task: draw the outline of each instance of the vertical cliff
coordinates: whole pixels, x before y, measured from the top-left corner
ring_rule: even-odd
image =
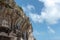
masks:
[[[0,0],[0,40],[34,40],[33,33],[32,35],[33,30],[32,26],[29,20],[29,16],[28,18],[24,13],[22,8],[16,5],[17,4],[13,1],[15,0]]]

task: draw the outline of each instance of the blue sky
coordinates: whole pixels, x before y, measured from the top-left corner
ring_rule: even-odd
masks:
[[[17,4],[18,5],[22,7],[26,15],[29,17],[33,27],[33,34],[36,39],[37,40],[60,40],[60,30],[59,32],[60,28],[60,0],[15,0]]]

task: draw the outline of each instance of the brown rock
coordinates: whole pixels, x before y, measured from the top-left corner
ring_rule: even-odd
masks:
[[[14,2],[14,0],[0,0],[0,37],[1,37],[1,39],[0,40],[9,40],[10,39],[10,40],[34,40],[34,38],[32,34],[33,31],[32,30],[33,30],[32,26],[29,20],[29,18],[24,14],[24,12],[23,12],[22,8],[16,5],[16,3]],[[4,34],[4,35],[1,34]],[[4,38],[2,39],[2,38]],[[5,35],[5,36],[4,36]],[[5,38],[6,38],[6,39]]]

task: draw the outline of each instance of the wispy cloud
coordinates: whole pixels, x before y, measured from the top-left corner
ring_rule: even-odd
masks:
[[[58,23],[58,20],[60,20],[60,0],[38,0],[44,3],[44,7],[45,6],[41,12],[41,15],[35,14],[30,14],[32,20],[35,22],[35,21],[40,23],[41,22],[46,21],[46,23],[50,24],[54,24]]]
[[[29,5],[25,6],[22,6],[22,7],[24,11],[25,13],[26,11],[26,15],[27,15],[33,20],[31,21],[42,23],[43,22],[42,17],[39,17],[41,16],[36,13],[32,12],[32,11],[36,10],[34,5],[27,4]]]
[[[32,5],[27,5],[27,9],[31,11],[33,9],[34,9],[36,8]]]
[[[28,13],[28,15],[34,22],[38,22],[41,23],[45,21],[46,23],[51,24],[57,24],[58,22],[59,19],[60,21],[60,1],[58,0],[38,0],[44,3],[44,7],[40,13],[42,14],[40,15],[39,15],[36,13],[31,12],[34,11],[35,10],[35,6],[31,5],[24,6],[23,8],[26,13],[27,15]],[[32,10],[33,11],[31,11],[31,10]]]
[[[35,14],[30,13],[29,15],[31,19],[35,22],[37,22],[42,23],[43,21],[41,17],[39,16],[41,15]]]
[[[55,34],[55,30],[53,30],[49,25],[48,28],[48,32],[51,33]]]
[[[25,12],[32,12],[30,11],[35,9],[35,6],[33,5],[27,4],[29,5],[23,6],[22,7]]]
[[[35,10],[35,6],[33,5],[27,4],[29,5],[23,6],[22,7],[23,9],[27,16],[28,14],[29,18],[31,16],[29,15],[34,13],[31,11]]]

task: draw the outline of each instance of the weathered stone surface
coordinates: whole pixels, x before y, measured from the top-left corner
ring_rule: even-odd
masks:
[[[0,36],[2,36],[2,38],[4,38],[4,39],[0,39],[0,40],[4,40],[5,39],[5,40],[9,40],[10,39],[10,40],[34,40],[34,38],[32,34],[33,30],[31,23],[30,23],[29,18],[25,15],[23,11],[22,8],[16,5],[16,3],[14,2],[14,0],[0,0]],[[4,34],[4,35],[1,34]],[[6,39],[5,38],[6,37]],[[5,36],[4,36],[5,35]],[[7,37],[6,36],[7,36]]]

